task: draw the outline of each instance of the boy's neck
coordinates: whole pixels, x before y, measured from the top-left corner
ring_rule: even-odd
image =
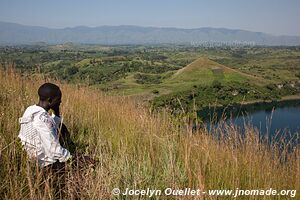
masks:
[[[42,107],[43,108],[48,112],[50,108],[49,109],[48,102],[43,101],[39,101],[39,103],[35,105]]]

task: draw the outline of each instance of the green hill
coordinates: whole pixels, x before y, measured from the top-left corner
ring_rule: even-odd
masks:
[[[185,67],[177,71],[166,83],[170,83],[174,84],[178,83],[185,84],[198,84],[209,85],[215,80],[222,82],[227,82],[232,81],[243,82],[253,80],[254,78],[246,74],[244,74],[238,71],[225,66],[211,60],[205,57],[201,57],[196,60]]]
[[[155,84],[138,84],[134,76],[135,73],[131,73],[126,77],[118,80],[114,82],[110,83],[111,87],[119,87],[122,94],[133,95],[152,95],[152,91],[156,90],[159,91],[159,94],[169,94],[187,90],[189,90],[195,86],[210,86],[216,80],[225,85],[233,82],[246,83],[260,84],[264,84],[266,82],[261,78],[255,77],[251,75],[244,73],[221,64],[211,60],[206,57],[201,57],[182,68],[176,71],[171,71],[161,74],[162,79],[161,83]],[[115,90],[114,93],[118,94],[118,90]],[[148,76],[152,76],[149,73]]]

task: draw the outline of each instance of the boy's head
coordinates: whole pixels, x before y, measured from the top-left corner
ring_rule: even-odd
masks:
[[[49,102],[50,108],[52,108],[56,106],[59,106],[61,102],[62,93],[60,89],[57,85],[50,83],[44,83],[44,84],[40,86],[38,90],[39,100],[41,101],[45,101]]]

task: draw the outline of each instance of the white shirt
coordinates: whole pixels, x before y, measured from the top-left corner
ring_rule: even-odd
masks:
[[[59,117],[54,115],[50,116],[48,112],[43,108],[37,105],[33,105],[28,107],[25,111],[23,115],[19,120],[21,127],[20,132],[18,136],[21,140],[23,146],[27,153],[30,158],[37,159],[39,165],[43,167],[56,162],[56,161],[63,162],[67,161],[71,156],[69,151],[61,146],[59,142],[58,131],[61,120]]]

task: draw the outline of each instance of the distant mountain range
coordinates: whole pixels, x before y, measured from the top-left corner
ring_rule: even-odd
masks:
[[[34,44],[35,43],[44,42],[50,44],[60,44],[68,42],[77,43],[110,45],[123,44],[179,44],[202,45],[266,45],[271,46],[284,45],[289,46],[300,45],[300,36],[276,36],[260,32],[256,32],[241,30],[237,30],[222,28],[212,28],[208,27],[191,29],[175,28],[142,27],[138,26],[129,26],[125,25],[119,26],[106,26],[92,27],[80,26],[72,28],[66,28],[58,29],[35,26],[27,26],[14,23],[0,22],[0,45]]]

